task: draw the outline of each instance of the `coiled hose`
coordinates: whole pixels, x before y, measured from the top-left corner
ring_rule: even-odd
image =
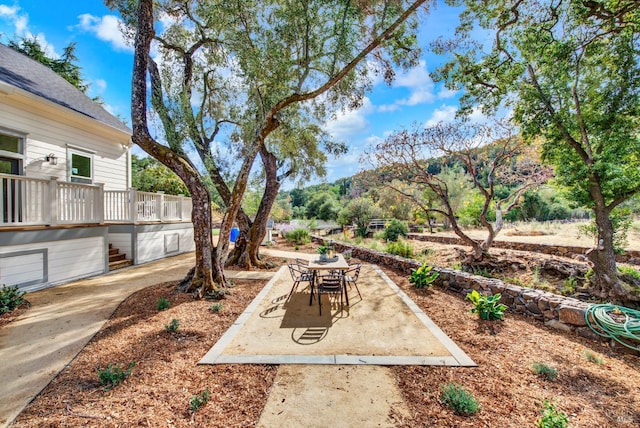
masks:
[[[628,348],[640,351],[640,345],[635,346],[625,340],[632,340],[636,343],[640,343],[640,312],[629,308],[608,304],[597,304],[589,307],[585,314],[586,323],[592,331],[601,336],[613,339]]]

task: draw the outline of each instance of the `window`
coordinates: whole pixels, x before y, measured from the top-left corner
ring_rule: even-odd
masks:
[[[93,155],[87,152],[83,152],[76,150],[69,150],[70,158],[70,181],[72,182],[90,184],[93,182]]]
[[[0,129],[0,173],[5,174],[11,174],[18,175],[22,174],[22,165],[24,158],[24,136]]]

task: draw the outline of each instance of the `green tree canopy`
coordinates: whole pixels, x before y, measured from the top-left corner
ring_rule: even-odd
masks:
[[[76,46],[75,41],[65,47],[61,58],[55,58],[47,55],[36,37],[30,38],[25,37],[17,41],[10,41],[8,46],[16,51],[20,52],[48,67],[84,93],[88,90],[89,86],[84,80],[81,75],[81,68],[76,63],[78,59],[75,54]]]
[[[604,297],[617,298],[630,295],[618,281],[613,244],[613,229],[609,216],[614,208],[640,191],[640,134],[638,130],[640,115],[640,69],[638,65],[640,50],[640,12],[635,1],[524,0],[513,3],[502,0],[472,1],[451,1],[465,6],[456,40],[439,40],[434,46],[436,52],[453,55],[452,60],[438,70],[433,77],[437,80],[444,80],[450,89],[465,89],[460,101],[462,114],[469,113],[478,106],[486,113],[492,113],[504,106],[512,109],[527,142],[543,136],[544,158],[556,166],[557,181],[570,188],[573,200],[594,210],[598,233],[597,245],[589,256],[594,265],[593,291]],[[493,36],[491,46],[484,46],[477,39],[477,27]]]

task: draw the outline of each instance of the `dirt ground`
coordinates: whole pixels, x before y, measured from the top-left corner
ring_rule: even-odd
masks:
[[[121,305],[104,327],[76,358],[17,418],[14,426],[27,427],[91,426],[102,427],[133,426],[175,426],[247,427],[256,425],[273,385],[277,365],[239,365],[199,366],[195,364],[229,327],[264,285],[264,281],[238,280],[218,311],[212,310],[212,301],[194,301],[191,296],[174,292],[174,283],[158,284],[134,294]],[[549,400],[568,415],[571,427],[637,427],[640,423],[640,357],[611,353],[606,345],[550,329],[531,319],[508,312],[505,321],[484,324],[470,310],[472,305],[458,296],[439,289],[421,291],[413,289],[404,276],[385,268],[387,275],[403,289],[436,324],[479,365],[475,368],[397,366],[392,369],[398,386],[410,412],[390,416],[400,427],[515,427],[534,426],[541,415],[544,400]],[[458,416],[441,401],[442,386],[449,383],[460,384],[479,401],[481,411],[473,416]],[[115,388],[107,390],[100,385],[97,372],[112,364],[125,366],[135,361],[131,375]],[[557,370],[558,378],[552,381],[536,375],[532,367],[537,362]],[[190,401],[204,391],[209,391],[211,398],[196,411],[190,410]],[[167,310],[157,311],[156,304],[163,296],[172,303]],[[179,330],[171,334],[166,328],[174,318],[179,320]],[[276,264],[285,263],[284,259],[271,259]],[[292,249],[279,243],[276,249]],[[313,245],[298,250],[314,251]]]

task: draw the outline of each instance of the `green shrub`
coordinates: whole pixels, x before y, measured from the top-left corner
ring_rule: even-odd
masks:
[[[164,297],[161,297],[158,301],[157,300],[156,307],[158,311],[162,311],[167,309],[170,307],[170,303],[169,300]]]
[[[463,416],[473,415],[479,411],[479,404],[475,398],[461,386],[454,383],[450,383],[445,385],[441,396],[441,400],[444,404],[453,409],[456,414]]]
[[[18,290],[18,286],[12,286],[8,287],[5,284],[0,291],[0,315],[6,313],[11,312],[19,306],[24,302],[23,298],[26,292]]]
[[[215,313],[221,311],[223,307],[223,304],[221,303],[215,303],[211,305],[209,309],[210,311]]]
[[[426,261],[420,268],[413,270],[409,278],[410,283],[413,283],[416,288],[422,288],[431,286],[435,280],[439,277],[439,273],[433,270],[433,266],[428,266]]]
[[[193,413],[200,409],[202,406],[208,402],[211,394],[208,388],[199,394],[191,397],[189,404],[189,410]]]
[[[127,378],[131,373],[136,362],[131,361],[125,371],[120,365],[109,364],[105,369],[97,371],[100,382],[106,389],[110,389],[116,386]]]
[[[640,271],[639,271],[632,267],[624,266],[618,266],[618,270],[624,275],[627,275],[637,280],[640,280]]]
[[[544,407],[542,411],[542,416],[537,422],[537,426],[540,428],[568,428],[568,418],[566,414],[560,410],[556,409],[552,403],[545,399],[543,403]]]
[[[413,250],[412,246],[408,243],[398,240],[400,241],[389,243],[386,248],[386,252],[393,255],[396,255],[407,258],[411,258],[413,254]]]
[[[476,290],[471,291],[473,292],[467,294],[466,297],[476,306],[472,309],[472,313],[477,313],[482,320],[498,320],[503,319],[505,310],[507,309],[507,306],[499,303],[502,294],[489,295],[489,296],[482,295]]]
[[[387,225],[384,231],[384,238],[389,241],[396,242],[400,236],[405,237],[408,235],[408,228],[405,223],[395,219],[392,219]]]
[[[179,320],[174,318],[175,319],[172,319],[170,323],[166,325],[165,326],[166,331],[170,332],[171,333],[176,333],[179,329]]]
[[[554,381],[557,377],[557,369],[554,368],[542,363],[534,363],[532,367],[533,372],[537,375],[550,381]]]
[[[285,232],[285,238],[287,241],[297,245],[303,245],[311,242],[311,238],[310,234],[308,230],[303,228],[298,228],[293,230]]]

